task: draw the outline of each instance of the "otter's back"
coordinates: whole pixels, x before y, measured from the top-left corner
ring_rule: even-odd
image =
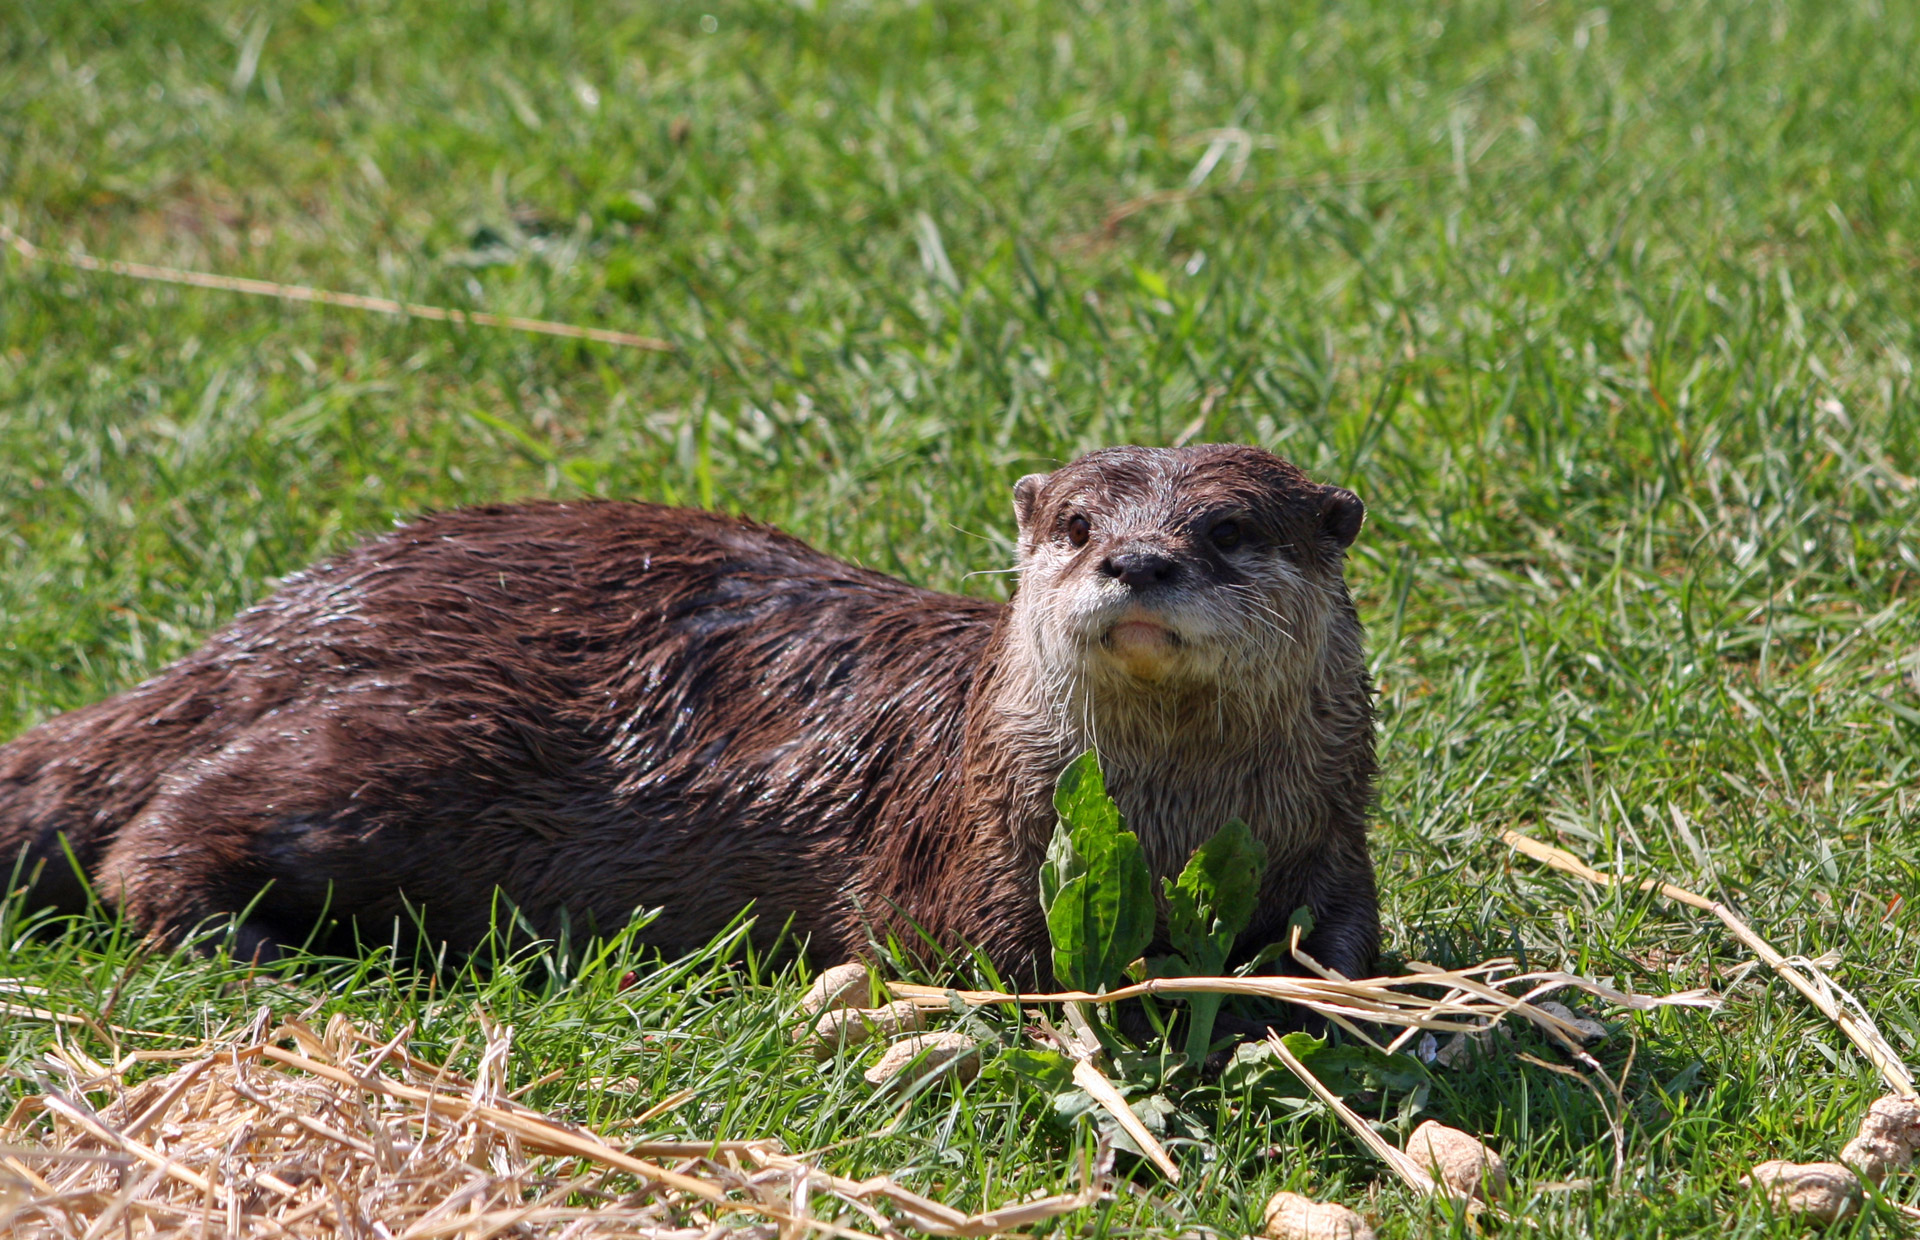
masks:
[[[636,908],[668,904],[677,947],[691,944],[756,900],[792,913],[801,930],[846,934],[847,898],[879,812],[954,757],[972,672],[999,606],[923,590],[829,558],[781,532],[724,516],[602,501],[476,508],[427,517],[291,577],[187,659],[127,694],[90,708],[93,735],[134,735],[147,743],[99,745],[68,715],[0,750],[0,846],[64,831],[81,835],[83,858],[142,852],[141,836],[177,852],[184,831],[221,877],[213,907],[147,908],[146,919],[180,926],[269,890],[255,912],[289,931],[321,911],[382,917],[423,904],[435,931],[457,944],[483,932],[496,886],[548,931],[560,920],[621,924]],[[135,903],[164,906],[192,875],[154,874],[135,855],[110,866]],[[161,745],[156,724],[177,720]]]

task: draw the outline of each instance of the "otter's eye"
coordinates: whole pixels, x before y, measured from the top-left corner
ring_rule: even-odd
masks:
[[[1239,523],[1232,520],[1225,520],[1214,525],[1209,533],[1209,537],[1214,546],[1221,550],[1229,550],[1239,545],[1242,540],[1242,531]]]
[[[1075,515],[1069,519],[1066,525],[1066,531],[1069,542],[1076,548],[1084,546],[1088,541],[1090,534],[1090,522],[1083,516]]]

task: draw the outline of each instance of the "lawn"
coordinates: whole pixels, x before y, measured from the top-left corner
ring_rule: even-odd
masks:
[[[926,585],[998,598],[1012,554],[1011,481],[1102,443],[1231,440],[1263,444],[1370,505],[1350,566],[1379,682],[1383,767],[1375,839],[1391,958],[1454,965],[1508,953],[1647,993],[1715,987],[1723,1010],[1619,1016],[1598,1058],[1621,1082],[1620,1145],[1589,1085],[1503,1055],[1436,1077],[1422,1113],[1383,1116],[1394,1136],[1426,1116],[1489,1135],[1515,1172],[1513,1208],[1553,1237],[1796,1235],[1735,1184],[1755,1159],[1832,1157],[1880,1083],[1842,1037],[1707,918],[1638,893],[1600,893],[1516,857],[1499,840],[1508,827],[1729,900],[1786,952],[1843,954],[1835,970],[1909,1062],[1920,1061],[1920,842],[1913,791],[1920,730],[1920,395],[1920,10],[1884,0],[1206,4],[714,0],[703,6],[527,0],[452,4],[13,1],[0,14],[0,222],[47,249],[641,333],[671,342],[670,354],[176,287],[0,256],[0,737],[142,679],[309,560],[420,510],[509,498],[599,495],[718,507],[779,523],[837,554]],[[1045,1096],[1003,1079],[899,1101],[873,1097],[854,1055],[816,1066],[782,1025],[806,977],[724,945],[675,967],[647,963],[626,944],[535,954],[485,975],[396,968],[377,954],[258,972],[212,957],[144,953],[107,920],[31,937],[7,918],[4,970],[93,1022],[190,1036],[235,1030],[261,1008],[417,1028],[415,1051],[472,1068],[485,1018],[515,1027],[513,1082],[550,1113],[614,1128],[679,1089],[696,1094],[647,1130],[692,1138],[776,1136],[848,1176],[884,1173],[968,1210],[1075,1186],[1086,1137],[1047,1125]],[[1050,1225],[1058,1234],[1246,1233],[1277,1187],[1345,1200],[1391,1238],[1468,1230],[1396,1184],[1324,1111],[1272,1116],[1220,1099],[1214,1150],[1172,1188],[1141,1170],[1108,1202]],[[25,1094],[55,1027],[0,1017],[1,1099]],[[1879,1206],[1856,1234],[1900,1226]],[[97,1031],[60,1034],[106,1056]]]

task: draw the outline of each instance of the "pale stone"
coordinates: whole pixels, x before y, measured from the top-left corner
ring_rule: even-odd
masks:
[[[1507,1172],[1499,1155],[1471,1134],[1428,1120],[1416,1128],[1409,1139],[1406,1152],[1419,1166],[1433,1169],[1443,1183],[1462,1194],[1481,1197],[1500,1192],[1507,1185]]]
[[[859,1005],[866,997],[867,970],[865,964],[849,963],[832,967],[821,973],[800,1001],[800,1011],[809,1016],[825,1011]]]
[[[1474,1059],[1490,1051],[1497,1041],[1511,1041],[1513,1034],[1503,1025],[1494,1025],[1473,1032],[1456,1034],[1438,1050],[1434,1060],[1440,1067],[1450,1070],[1466,1066]]]
[[[1910,1155],[1920,1155],[1920,1099],[1889,1095],[1876,1100],[1860,1123],[1859,1134],[1862,1138],[1886,1140],[1904,1147]]]
[[[1374,1240],[1374,1232],[1360,1216],[1346,1206],[1331,1202],[1321,1203],[1296,1193],[1283,1191],[1272,1197],[1266,1205],[1264,1234],[1272,1240]]]
[[[816,1057],[823,1060],[832,1057],[839,1048],[861,1046],[879,1037],[891,1037],[925,1028],[921,1010],[908,1000],[901,1000],[880,1008],[868,1009],[845,1007],[826,1012],[810,1025],[804,1024],[794,1030],[795,1041],[810,1040]]]
[[[1849,1142],[1841,1150],[1839,1161],[1852,1168],[1863,1178],[1879,1184],[1889,1172],[1905,1168],[1912,1160],[1912,1153],[1904,1144],[1882,1138],[1861,1136]]]
[[[1782,1160],[1775,1160],[1757,1164],[1742,1182],[1757,1188],[1771,1199],[1776,1209],[1803,1217],[1812,1222],[1823,1225],[1842,1220],[1857,1208],[1862,1195],[1861,1181],[1849,1168],[1839,1163],[1798,1164]]]
[[[1573,1026],[1578,1032],[1578,1040],[1584,1043],[1593,1043],[1604,1039],[1608,1035],[1604,1025],[1587,1017],[1582,1016],[1565,1005],[1556,1001],[1540,1001],[1534,1005],[1543,1011]]]
[[[971,1080],[978,1073],[980,1062],[978,1045],[968,1036],[953,1032],[914,1035],[892,1045],[877,1063],[865,1072],[865,1078],[873,1085],[882,1085],[897,1076],[911,1064],[924,1074],[958,1061],[950,1074],[961,1080]]]

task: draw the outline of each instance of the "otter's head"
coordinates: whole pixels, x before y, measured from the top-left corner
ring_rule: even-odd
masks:
[[[1364,506],[1350,490],[1315,483],[1293,465],[1257,448],[1203,444],[1180,449],[1114,448],[1093,452],[1054,472],[1020,478],[1013,492],[1019,526],[1020,584],[1013,603],[1014,617],[1045,697],[1102,748],[1126,735],[1190,727],[1213,716],[1222,727],[1304,708],[1320,683],[1351,683],[1359,657],[1358,636],[1342,575],[1343,556],[1362,525]]]

